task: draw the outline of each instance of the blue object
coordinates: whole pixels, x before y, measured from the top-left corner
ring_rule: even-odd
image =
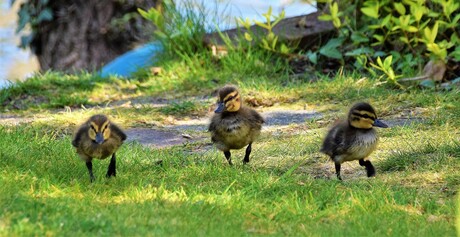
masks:
[[[118,57],[106,65],[101,69],[100,74],[103,77],[113,76],[128,77],[139,69],[147,67],[152,66],[155,61],[155,55],[162,50],[162,45],[158,42],[152,42],[127,52],[124,54]]]

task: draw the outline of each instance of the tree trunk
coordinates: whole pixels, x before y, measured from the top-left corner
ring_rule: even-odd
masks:
[[[153,31],[146,29],[153,26],[147,22],[137,13],[137,8],[148,9],[155,6],[156,0],[63,0],[61,1],[50,1],[49,6],[53,13],[53,20],[39,23],[30,46],[37,56],[42,70],[45,71],[50,69],[63,71],[86,70],[94,70],[109,62],[117,56],[133,48],[136,43],[146,42],[151,36]]]

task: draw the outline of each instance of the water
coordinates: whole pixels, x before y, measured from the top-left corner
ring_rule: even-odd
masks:
[[[30,51],[24,50],[18,47],[20,40],[20,36],[16,35],[17,10],[18,10],[20,1],[17,1],[12,8],[9,0],[0,0],[0,88],[7,86],[11,82],[24,79],[39,68],[37,60]]]
[[[265,18],[262,14],[266,13],[271,5],[272,9],[272,16],[278,16],[284,9],[286,18],[291,17],[309,14],[316,11],[315,3],[311,4],[301,0],[221,0],[174,0],[179,7],[185,4],[187,6],[194,6],[196,12],[202,11],[206,12],[208,16],[212,16],[217,15],[216,19],[209,19],[206,28],[210,31],[215,31],[217,25],[221,31],[222,30],[230,29],[236,27],[236,23],[235,19],[236,17],[244,19],[248,18],[252,24],[254,20],[265,22]],[[203,9],[199,6],[204,6],[204,9]],[[214,14],[215,11],[219,13]]]

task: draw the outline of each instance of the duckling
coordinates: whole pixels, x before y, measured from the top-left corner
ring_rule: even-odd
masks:
[[[340,172],[342,162],[358,160],[360,165],[366,167],[367,175],[369,177],[375,176],[375,169],[370,160],[365,160],[376,148],[378,141],[378,137],[376,132],[372,127],[378,127],[387,128],[388,126],[377,118],[374,108],[369,103],[361,102],[352,106],[348,114],[348,119],[345,121],[341,121],[331,128],[323,142],[320,152],[327,154],[335,164],[336,175],[339,180],[342,180]]]
[[[100,114],[91,117],[79,127],[72,141],[72,145],[76,148],[77,153],[86,164],[89,174],[91,183],[95,180],[92,169],[92,158],[101,159],[105,159],[111,155],[111,158],[106,177],[116,176],[116,152],[126,139],[127,135],[116,125],[109,120],[107,116]]]
[[[243,164],[249,163],[249,158],[252,148],[252,144],[259,135],[261,130],[262,124],[265,122],[263,118],[258,112],[251,108],[242,105],[242,99],[236,86],[231,85],[227,85],[218,90],[218,106],[211,120],[208,131],[211,132],[211,139],[218,149],[223,152],[230,166],[233,165],[231,158],[231,149],[240,149],[247,145]]]

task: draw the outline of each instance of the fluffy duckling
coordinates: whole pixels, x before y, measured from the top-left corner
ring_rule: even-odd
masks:
[[[245,156],[243,160],[244,164],[249,162],[249,158],[253,141],[259,136],[264,119],[258,112],[251,108],[246,107],[241,103],[242,99],[236,86],[228,85],[221,88],[218,92],[218,106],[212,119],[208,129],[211,133],[211,139],[218,149],[224,152],[224,154],[229,164],[232,165],[230,149],[240,149],[247,145]]]
[[[104,115],[99,114],[91,117],[79,127],[72,141],[72,145],[76,148],[77,153],[86,164],[89,174],[91,183],[95,180],[92,169],[92,158],[100,159],[104,159],[111,155],[111,158],[106,177],[116,176],[116,157],[115,153],[122,144],[124,140],[126,140],[127,136],[118,126],[114,124]]]
[[[348,119],[345,121],[341,121],[330,129],[324,141],[320,151],[328,155],[335,164],[337,179],[342,180],[340,172],[342,162],[358,160],[360,165],[365,167],[367,172],[367,176],[371,177],[375,175],[375,168],[369,160],[365,160],[376,148],[378,141],[378,137],[376,132],[372,127],[379,127],[386,128],[389,126],[379,120],[378,120],[375,111],[371,105],[363,102],[353,105],[348,114]]]

